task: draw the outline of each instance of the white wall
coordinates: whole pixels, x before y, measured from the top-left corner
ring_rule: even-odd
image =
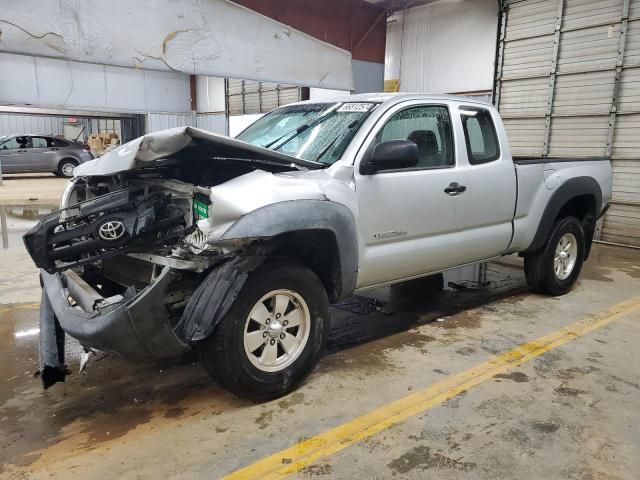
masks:
[[[498,18],[498,2],[494,0],[445,0],[414,8],[394,14],[388,23],[385,65],[385,79],[400,79],[400,91],[409,92],[448,93],[488,90],[492,90]]]
[[[225,112],[225,91],[224,78],[198,75],[196,79],[196,87],[197,109],[198,113]]]
[[[4,53],[0,53],[0,105],[28,105],[40,107],[53,108],[145,113],[150,111],[161,112],[190,112],[190,94],[189,75],[176,72],[165,72],[109,66]]]
[[[166,0],[133,1],[129,0],[23,0],[17,1],[3,0],[0,9],[2,13],[2,49],[7,52],[117,66],[266,81],[318,87],[353,89],[351,53],[321,41],[281,23],[227,0],[186,1]]]
[[[350,95],[350,91],[346,90],[321,89],[317,88],[311,88],[309,98],[311,101],[315,101],[320,102],[333,100],[333,99]]]

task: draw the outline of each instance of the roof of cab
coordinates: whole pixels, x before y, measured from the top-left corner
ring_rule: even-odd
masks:
[[[412,100],[447,101],[454,101],[460,103],[469,103],[492,107],[492,105],[486,102],[475,100],[471,97],[456,95],[431,94],[421,93],[363,93],[350,95],[338,96],[324,100],[308,100],[295,103],[299,104],[328,103],[347,102],[371,102],[382,103],[389,105],[405,101]]]

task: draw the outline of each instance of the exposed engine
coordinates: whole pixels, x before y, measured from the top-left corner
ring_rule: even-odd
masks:
[[[175,244],[180,237],[184,236],[188,223],[182,210],[178,208],[171,194],[163,191],[152,191],[147,187],[134,187],[120,189],[76,204],[42,218],[40,222],[24,236],[25,245],[37,266],[51,273],[102,260],[124,253],[147,250],[153,247]]]

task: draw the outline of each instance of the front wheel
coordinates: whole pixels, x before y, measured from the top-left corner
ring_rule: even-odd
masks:
[[[284,261],[265,265],[250,276],[227,314],[211,336],[197,344],[198,353],[207,372],[227,389],[240,396],[262,401],[279,397],[288,393],[303,381],[319,361],[326,342],[329,326],[329,303],[323,284],[311,270],[291,262]]]
[[[525,272],[527,281],[534,291],[558,296],[566,293],[574,286],[581,270],[585,253],[585,239],[581,223],[576,217],[565,217],[556,222],[546,243],[539,251],[525,256]]]

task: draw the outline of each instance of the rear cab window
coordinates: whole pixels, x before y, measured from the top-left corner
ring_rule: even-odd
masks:
[[[469,163],[473,165],[483,164],[497,160],[500,156],[500,148],[494,123],[489,110],[482,108],[465,106],[461,106],[459,110],[463,127]]]

